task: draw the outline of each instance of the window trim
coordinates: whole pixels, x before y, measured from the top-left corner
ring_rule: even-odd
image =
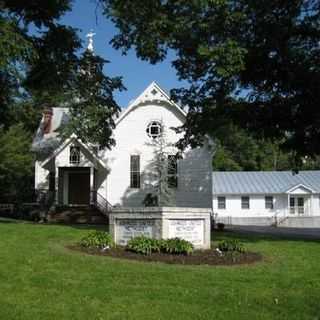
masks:
[[[167,161],[168,165],[167,170],[167,175],[168,187],[174,189],[178,188],[178,160],[176,156],[176,155],[171,154],[167,156]],[[173,162],[174,163],[171,168],[171,163]],[[171,179],[173,182],[174,183],[169,182]],[[171,174],[170,171],[171,169],[173,169]],[[174,159],[174,161],[171,160]]]
[[[217,199],[217,208],[220,210],[225,210],[226,208],[226,197],[224,196],[218,196]],[[223,205],[220,208],[221,203]],[[221,202],[220,201],[220,200],[224,200]]]
[[[163,131],[163,126],[161,122],[162,121],[157,120],[153,120],[149,122],[146,129],[146,132],[149,138],[153,139],[157,139],[158,138],[162,135]],[[152,133],[152,130],[157,128],[158,129],[158,133]]]
[[[136,155],[130,155],[130,188],[135,189],[140,189],[141,187],[141,182],[140,163],[140,155],[134,154]],[[134,168],[134,164],[133,159],[137,159],[137,168]]]
[[[81,153],[80,146],[70,146],[69,151],[69,164],[74,165],[79,165],[80,163],[81,157]],[[75,154],[73,150],[77,150]]]
[[[274,197],[272,196],[265,196],[265,209],[269,210],[273,210],[274,208]],[[271,204],[271,207],[268,207],[268,204]],[[268,201],[269,199],[269,203]]]
[[[249,210],[250,208],[250,197],[248,196],[241,196],[241,209],[245,210]],[[248,200],[247,202],[248,206],[245,206],[245,202],[246,198]]]

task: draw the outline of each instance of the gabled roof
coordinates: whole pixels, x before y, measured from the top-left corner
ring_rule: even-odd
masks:
[[[186,112],[182,109],[181,109],[179,105],[172,101],[167,93],[154,81],[134,100],[134,101],[130,103],[128,107],[123,111],[115,121],[116,126],[119,122],[120,122],[132,111],[137,107],[148,102],[163,103],[167,104],[171,106],[177,110],[183,117],[184,119],[186,116]]]
[[[288,194],[293,192],[297,189],[303,189],[308,192],[312,193],[316,193],[315,192],[312,188],[308,187],[301,183],[295,185],[294,186],[289,188],[286,192],[287,194],[288,192]]]
[[[89,148],[86,144],[84,144],[80,139],[79,140],[75,134],[72,134],[69,138],[64,141],[58,148],[56,148],[54,152],[50,154],[50,156],[45,159],[41,164],[42,167],[45,167],[51,160],[57,156],[69,145],[73,142],[76,142],[92,156],[94,160],[104,168],[105,168],[105,165],[102,160],[98,158]]]
[[[213,178],[212,182],[213,186],[213,194],[278,194],[290,192],[300,186],[311,191],[311,193],[320,193],[320,171],[315,171],[311,170],[309,171],[299,171],[299,173],[295,174],[291,171],[264,171],[242,172],[213,172]]]

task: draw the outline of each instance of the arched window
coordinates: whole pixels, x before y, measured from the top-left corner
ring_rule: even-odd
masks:
[[[71,146],[70,148],[69,163],[72,164],[79,164],[80,162],[80,147],[76,146]]]

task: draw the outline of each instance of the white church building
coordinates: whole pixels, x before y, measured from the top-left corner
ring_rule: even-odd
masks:
[[[119,116],[115,122],[116,126],[113,133],[117,145],[110,150],[101,149],[97,146],[85,144],[74,135],[62,142],[57,131],[63,122],[68,121],[68,108],[51,107],[45,111],[33,143],[33,148],[36,152],[37,158],[35,165],[35,190],[40,191],[55,193],[55,203],[62,206],[95,205],[104,210],[113,207],[141,207],[146,194],[150,192],[151,164],[154,159],[154,148],[152,141],[164,133],[167,145],[174,144],[181,138],[181,134],[177,134],[173,129],[184,124],[186,113],[153,81]],[[171,145],[166,152],[172,161],[176,162],[169,172],[175,182],[173,187],[174,199],[174,204],[179,207],[198,207],[211,208],[212,202],[212,152],[211,147],[207,144],[200,148],[186,150],[181,159],[176,159],[175,155],[178,150]]]
[[[174,145],[182,136],[172,129],[183,125],[187,115],[154,81],[121,113],[115,122],[116,126],[113,133],[117,145],[110,150],[101,149],[97,146],[83,143],[74,135],[63,142],[59,137],[58,130],[61,125],[68,120],[68,109],[57,107],[49,108],[45,111],[33,143],[33,149],[37,155],[35,166],[35,189],[40,192],[54,195],[54,201],[57,206],[96,206],[100,211],[108,212],[114,207],[142,207],[145,196],[149,193],[153,175],[151,164],[154,160],[154,147],[152,142],[161,135],[165,135],[168,144]],[[297,174],[290,172],[212,172],[212,156],[215,148],[209,141],[202,147],[186,150],[181,159],[174,158],[177,150],[174,146],[168,147],[167,154],[175,164],[168,174],[175,182],[173,187],[174,205],[178,207],[211,208],[213,216],[217,221],[237,225],[284,225],[295,218],[300,219],[298,225],[313,227],[320,227],[320,171],[302,171]],[[300,218],[308,218],[306,222]]]

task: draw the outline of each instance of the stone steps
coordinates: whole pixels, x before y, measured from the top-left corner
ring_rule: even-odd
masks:
[[[54,211],[49,213],[47,219],[48,217],[48,222],[55,223],[79,224],[108,224],[108,218],[95,208],[89,206],[87,207],[57,207]]]

